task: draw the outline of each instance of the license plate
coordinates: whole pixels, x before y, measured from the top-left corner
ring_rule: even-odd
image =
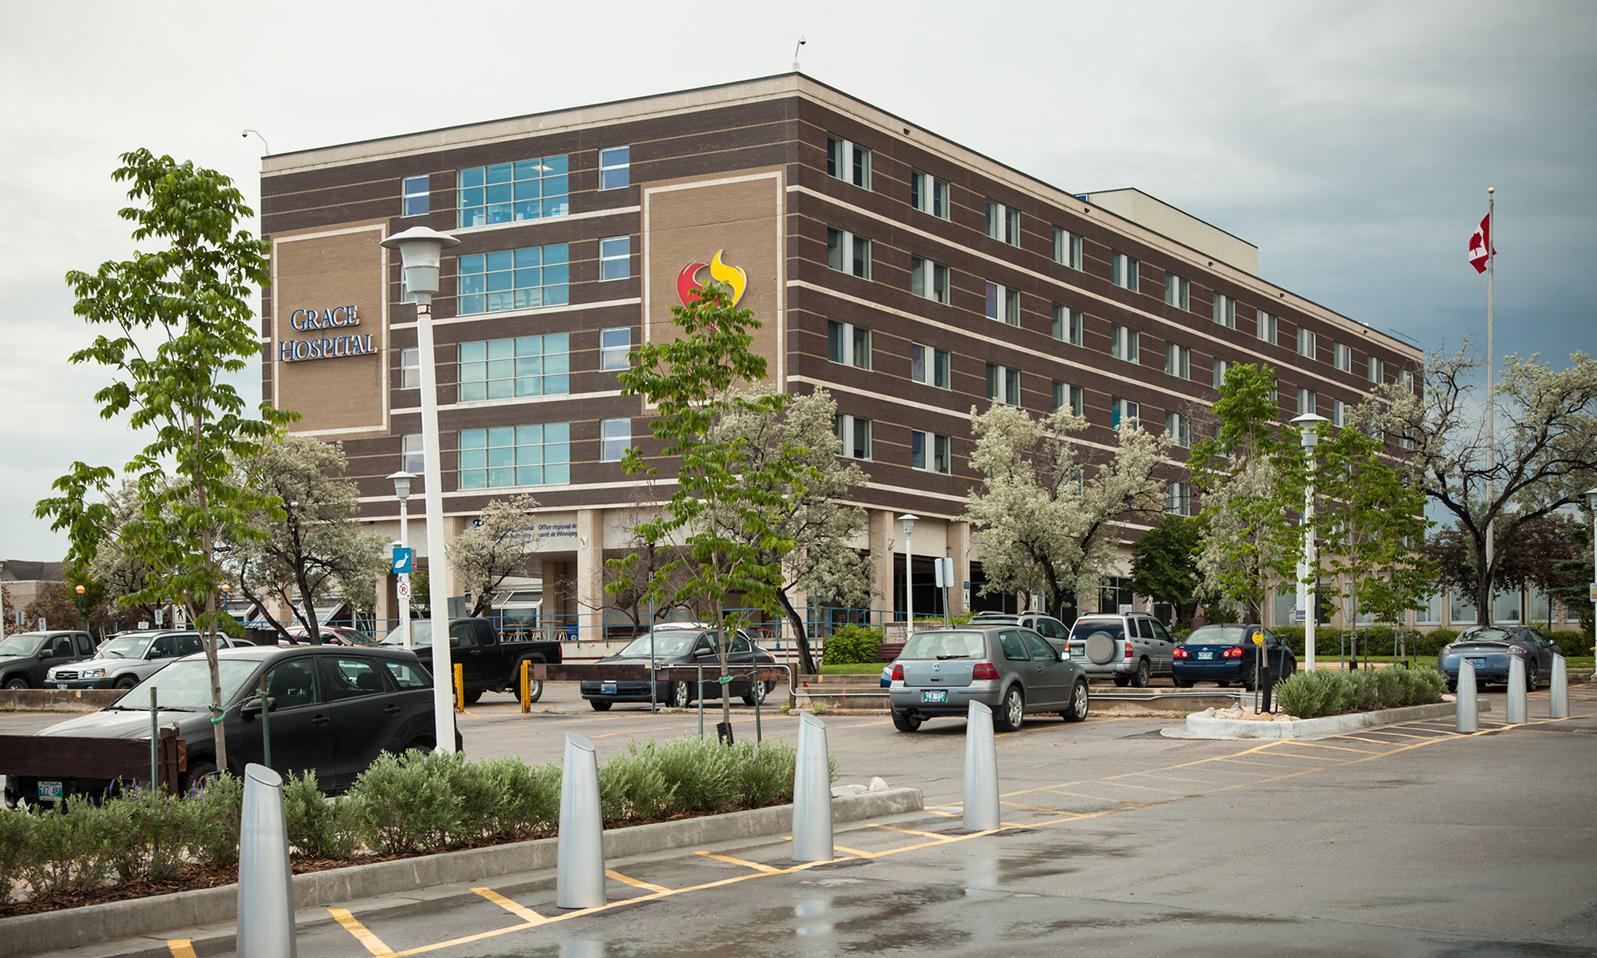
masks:
[[[930,690],[922,692],[922,704],[941,703],[946,703],[948,694],[946,690]]]
[[[616,694],[617,690],[617,683],[613,682],[603,682],[601,685],[601,694]]]
[[[37,787],[38,799],[60,801],[63,795],[63,786],[61,781],[40,781]]]
[[[1202,651],[1197,654],[1198,659],[1203,660],[1212,660],[1214,656],[1213,652],[1206,651]]]
[[[1473,666],[1484,666],[1487,660],[1483,657],[1468,657],[1466,661],[1470,662]]]
[[[59,690],[65,690],[69,688],[68,684],[63,682],[56,683],[56,688]]]

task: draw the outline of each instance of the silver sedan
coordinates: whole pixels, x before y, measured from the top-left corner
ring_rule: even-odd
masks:
[[[925,719],[938,716],[965,716],[971,701],[981,702],[993,710],[996,729],[1009,732],[1020,728],[1027,713],[1057,712],[1067,721],[1082,721],[1088,714],[1088,692],[1085,674],[1064,648],[1030,629],[1012,625],[971,626],[920,632],[911,637],[892,667],[890,691],[892,717],[896,728],[907,733],[917,730]]]

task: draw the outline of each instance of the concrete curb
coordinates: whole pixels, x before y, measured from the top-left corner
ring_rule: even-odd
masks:
[[[1434,704],[1397,708],[1286,722],[1270,722],[1209,718],[1193,714],[1187,716],[1184,728],[1162,730],[1166,737],[1206,739],[1285,739],[1322,737],[1374,726],[1393,724],[1421,719],[1452,717],[1457,707],[1452,701]],[[1489,703],[1481,702],[1481,711],[1489,710]]]
[[[44,953],[236,919],[237,884],[0,919],[0,958]],[[335,904],[446,884],[465,884],[514,873],[554,869],[558,840],[550,838],[345,867],[293,876],[295,908]],[[603,843],[607,861],[688,846],[703,846],[733,840],[781,834],[790,829],[793,805],[779,806],[606,830]],[[852,822],[919,811],[924,807],[920,789],[894,788],[833,799],[834,822]]]

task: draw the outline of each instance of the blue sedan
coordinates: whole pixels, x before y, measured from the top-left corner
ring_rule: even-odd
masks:
[[[1177,687],[1191,687],[1196,681],[1215,681],[1223,688],[1234,682],[1251,691],[1254,687],[1256,675],[1267,669],[1273,672],[1277,682],[1296,672],[1295,656],[1276,635],[1256,624],[1217,624],[1201,626],[1173,649],[1173,681]],[[1253,643],[1253,636],[1263,633],[1265,641],[1261,646]],[[1261,649],[1264,656],[1256,670],[1255,661]]]
[[[1561,654],[1557,647],[1533,628],[1477,626],[1466,630],[1452,643],[1442,649],[1438,658],[1438,667],[1446,676],[1448,690],[1456,691],[1461,662],[1467,660],[1473,665],[1478,684],[1507,684],[1511,659],[1519,658],[1525,663],[1526,691],[1534,691],[1551,674],[1554,655]]]

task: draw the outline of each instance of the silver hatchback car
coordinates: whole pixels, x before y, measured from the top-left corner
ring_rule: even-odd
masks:
[[[911,637],[892,666],[890,690],[892,720],[899,731],[915,732],[928,717],[966,715],[970,701],[982,702],[993,710],[996,730],[1013,732],[1023,724],[1025,713],[1058,712],[1066,721],[1081,722],[1088,714],[1088,687],[1084,672],[1059,643],[1051,642],[1031,629],[1011,624],[985,625],[974,623],[968,626],[919,632]]]

